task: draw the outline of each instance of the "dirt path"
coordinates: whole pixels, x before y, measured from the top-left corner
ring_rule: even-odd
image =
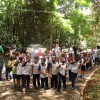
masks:
[[[85,79],[82,79],[78,78],[76,86],[77,86],[77,90],[73,90],[71,87],[71,86],[70,82],[67,82],[67,86],[69,86],[65,89],[67,90],[62,90],[60,93],[50,89],[51,90],[47,90],[41,91],[42,90],[38,91],[37,89],[37,91],[33,89],[27,90],[27,93],[26,94],[22,94],[19,90],[16,89],[16,90],[12,88],[13,84],[12,82],[8,81],[0,81],[0,100],[82,100],[82,90],[84,86],[84,84],[90,75],[97,67],[93,67],[93,68],[87,71],[86,72]]]

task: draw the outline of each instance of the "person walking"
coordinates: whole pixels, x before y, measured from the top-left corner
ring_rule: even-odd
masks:
[[[2,81],[2,72],[4,64],[3,56],[4,52],[3,48],[1,44],[3,43],[0,41],[0,81]]]

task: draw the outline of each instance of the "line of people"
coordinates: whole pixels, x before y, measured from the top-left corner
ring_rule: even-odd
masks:
[[[66,89],[68,80],[66,80],[68,76],[70,82],[71,82],[72,89],[76,89],[75,82],[76,84],[76,78],[77,80],[78,76],[83,79],[85,78],[85,71],[88,70],[95,64],[95,65],[99,63],[99,60],[94,55],[94,52],[77,52],[74,50],[75,52],[67,53],[61,52],[60,48],[57,44],[56,47],[52,52],[52,53],[47,52],[41,55],[40,57],[36,56],[32,59],[32,55],[28,53],[21,53],[16,50],[14,50],[14,51],[10,57],[10,58],[7,64],[6,64],[5,63],[3,59],[3,56],[0,56],[0,80],[2,80],[1,67],[3,70],[3,67],[4,63],[5,65],[6,71],[6,80],[9,80],[9,76],[10,76],[10,80],[13,80],[14,86],[14,88],[22,88],[22,92],[25,93],[28,88],[30,88],[30,86],[31,80],[33,84],[34,89],[42,89],[42,90],[51,88],[56,90],[60,92],[63,84],[63,88]],[[99,55],[99,49],[98,52],[95,53],[95,55]],[[3,49],[0,47],[1,48],[0,52],[2,51],[3,53]],[[49,78],[50,80],[50,85],[49,82]],[[96,58],[94,60],[94,56]],[[32,81],[31,78],[31,76],[32,77]]]
[[[45,54],[40,56],[40,57],[35,56],[34,59],[35,60],[31,59],[31,55],[29,53],[25,53],[27,54],[17,52],[13,58],[12,56],[8,62],[8,66],[7,69],[8,73],[6,73],[6,78],[8,81],[8,75],[10,75],[10,79],[13,79],[15,89],[17,87],[22,87],[22,92],[24,92],[25,93],[27,88],[30,88],[30,77],[32,77],[33,86],[36,90],[37,88],[39,89],[41,88],[42,90],[51,88],[56,90],[59,91],[61,90],[62,84],[63,82],[63,87],[65,90],[67,86],[67,82],[66,80],[67,76],[68,76],[71,83],[73,89],[76,89],[75,85],[75,81],[77,77],[79,70],[81,70],[80,78],[84,78],[84,72],[92,66],[92,56],[89,52],[87,55],[84,53],[81,54],[79,58],[78,56],[75,60],[73,57],[73,55],[74,54],[70,53],[66,55],[67,54],[62,53],[60,57],[58,58],[54,55],[45,55]],[[50,78],[50,87],[48,84]],[[12,75],[13,73],[13,77]]]

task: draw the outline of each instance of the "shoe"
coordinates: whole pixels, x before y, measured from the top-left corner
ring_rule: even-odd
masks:
[[[51,88],[47,87],[45,89],[47,90]]]
[[[81,75],[78,77],[82,78],[82,75]]]
[[[0,79],[1,82],[3,80],[1,79]]]
[[[72,87],[73,90],[76,90],[76,87]]]
[[[44,91],[44,88],[43,88],[40,90]]]
[[[59,89],[56,90],[59,92],[61,92],[61,90]]]
[[[17,86],[15,85],[13,86],[14,90]]]
[[[25,87],[24,89],[23,87],[22,93],[26,93]]]

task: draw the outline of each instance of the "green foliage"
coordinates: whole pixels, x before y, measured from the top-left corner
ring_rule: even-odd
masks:
[[[81,46],[80,41],[83,39],[80,37],[83,37],[90,41],[89,45],[92,45],[92,41],[96,41],[89,37],[93,35],[93,33],[99,33],[99,31],[97,27],[99,26],[99,13],[98,15],[99,10],[95,8],[94,7],[93,13],[93,17],[84,14],[85,10],[83,9],[92,9],[91,4],[93,4],[94,3],[90,1],[92,0],[33,0],[35,1],[27,0],[0,0],[0,39],[4,39],[2,40],[6,43],[13,43],[16,41],[24,45],[27,45],[31,43],[38,43],[43,44],[49,48],[50,48],[49,45],[47,44],[51,44],[50,46],[52,46],[52,43],[57,39],[61,39],[59,41],[61,45],[65,44],[63,45],[69,46],[75,43],[78,45],[80,44]],[[98,26],[96,25],[98,22]]]

